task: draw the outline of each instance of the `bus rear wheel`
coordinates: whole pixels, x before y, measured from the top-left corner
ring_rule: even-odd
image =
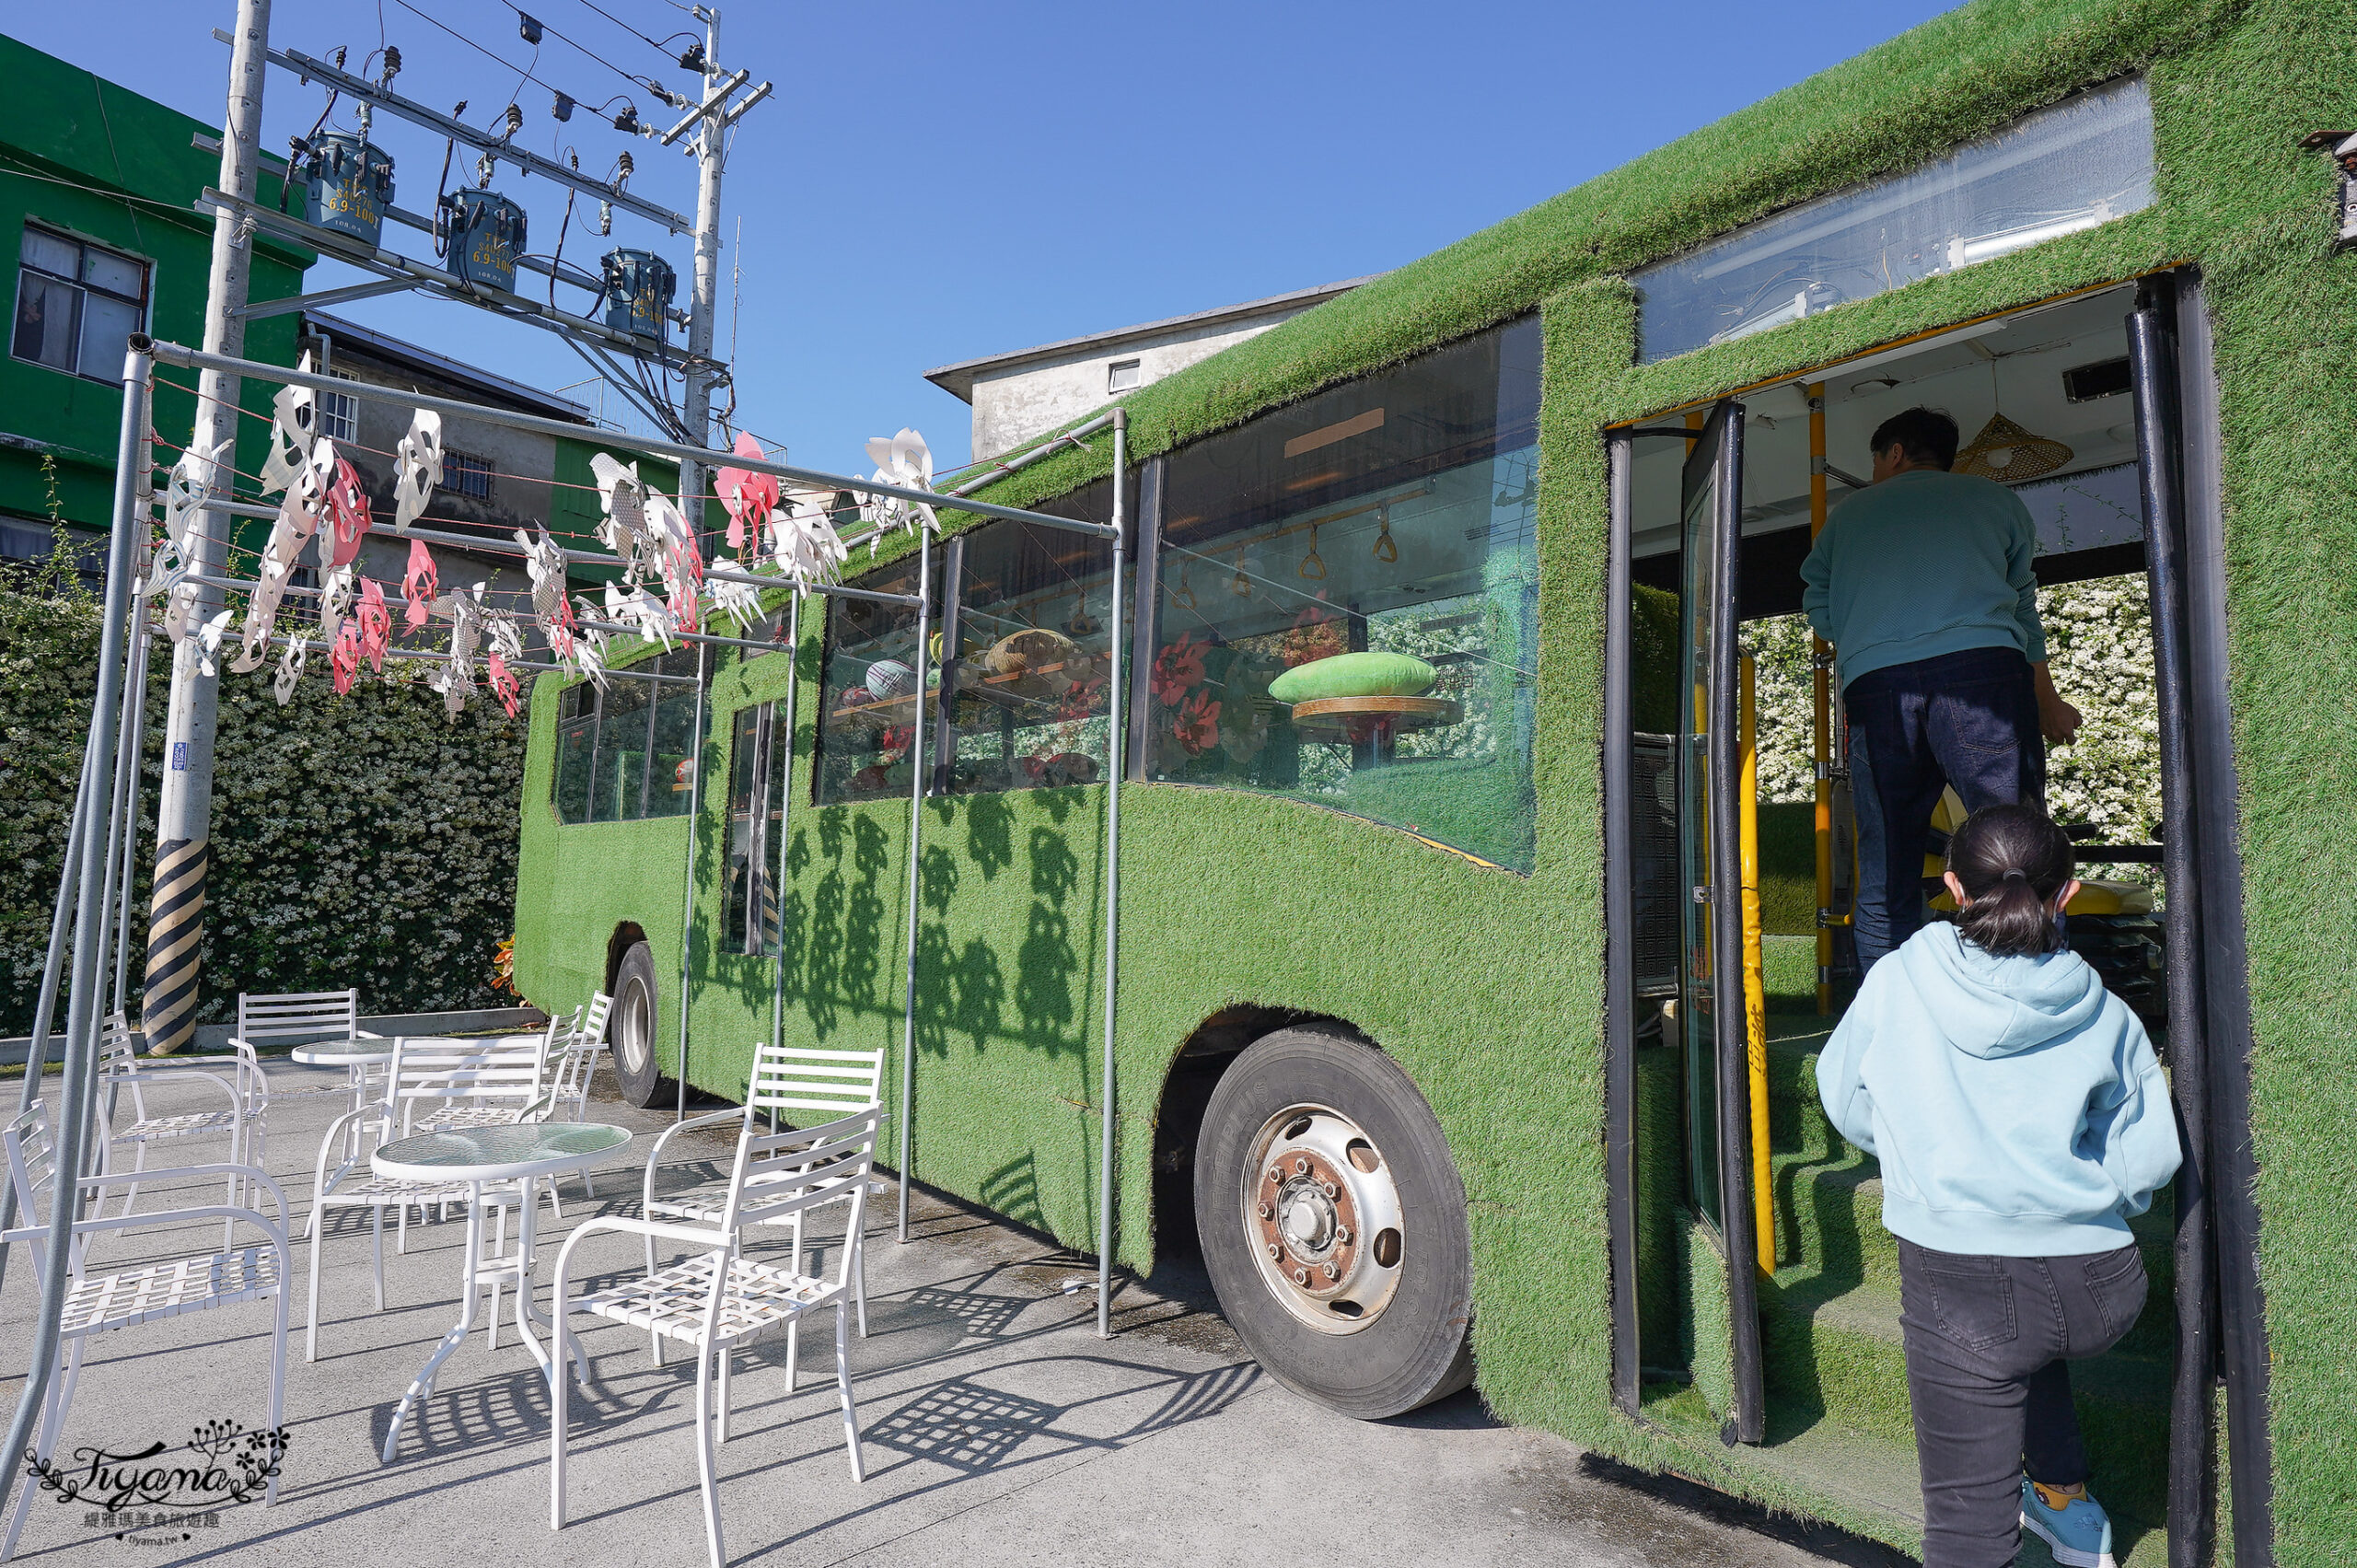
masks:
[[[630,1104],[643,1108],[654,1103],[662,1079],[656,1065],[656,1044],[658,992],[656,968],[648,944],[641,940],[629,946],[616,970],[609,1032],[613,1063],[621,1095]]]
[[[1207,1106],[1196,1150],[1195,1217],[1207,1269],[1226,1318],[1264,1369],[1294,1391],[1360,1420],[1396,1416],[1464,1388],[1472,1380],[1470,1247],[1464,1191],[1436,1118],[1404,1071],[1379,1051],[1336,1027],[1310,1025],[1283,1028],[1248,1047],[1221,1078]]]

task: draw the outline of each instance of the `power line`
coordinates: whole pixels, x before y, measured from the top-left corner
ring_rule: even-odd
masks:
[[[649,87],[668,101],[673,101],[668,92],[649,78],[631,72],[535,15],[525,11],[512,0],[501,0],[523,22],[527,22],[561,40],[580,53],[634,84]]]
[[[512,62],[419,8],[409,0],[395,0],[396,4],[449,36],[506,68],[518,69]],[[537,76],[528,65],[519,69],[523,81],[534,83],[552,94],[580,105],[590,101],[580,95],[570,93]],[[642,86],[653,86],[634,78],[629,78]]]
[[[586,7],[617,25],[659,52],[666,51],[669,42],[682,36],[694,36],[684,31],[671,35],[671,39],[659,42],[596,4],[594,0],[580,0]],[[683,6],[679,9],[689,9]]]

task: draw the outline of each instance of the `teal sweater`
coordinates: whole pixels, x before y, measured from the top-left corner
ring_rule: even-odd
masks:
[[[1921,1246],[1952,1253],[2026,1257],[2085,1255],[2129,1245],[2128,1217],[2145,1212],[2154,1191],[2176,1172],[2180,1156],[2168,1087],[2142,1025],[2074,952],[1998,958],[1963,939],[1954,923],[1932,923],[1872,969],[1817,1061],[1817,1084],[1826,1113],[1844,1137],[1881,1161],[1885,1228]]]
[[[2031,563],[2036,552],[2036,527],[2026,508],[2010,490],[1986,478],[1912,469],[1851,495],[1835,509],[1803,565],[1804,609],[1817,633],[1836,646],[1837,680],[1843,687],[1871,670],[1980,647],[2014,647],[2034,664],[2047,659]]]

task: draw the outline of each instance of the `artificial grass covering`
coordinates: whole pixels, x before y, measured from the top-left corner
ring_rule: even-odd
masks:
[[[2349,5],[1983,0],[1125,399],[1139,458],[1538,308],[1548,332],[1539,535],[1542,582],[1535,869],[1527,878],[1485,871],[1383,829],[1269,797],[1147,784],[1125,790],[1120,1255],[1137,1267],[1154,1257],[1146,1131],[1169,1057],[1209,1013],[1239,1002],[1344,1016],[1399,1058],[1433,1102],[1462,1167],[1472,1211],[1480,1389],[1504,1417],[1903,1542],[1906,1523],[1841,1481],[1835,1436],[1731,1452],[1703,1430],[1620,1416],[1608,1405],[1600,1078],[1601,891],[1596,759],[1607,500],[1598,431],[1932,328],[2189,261],[2202,267],[2216,329],[2224,434],[2230,646],[2255,1041],[2250,1064],[2269,1329],[2276,1554],[2287,1565],[2336,1562],[2356,1499],[2357,1302],[2343,1286],[2357,1243],[2357,1152],[2340,1098],[2315,1090],[2357,1070],[2348,1019],[2357,937],[2338,901],[2281,892],[2357,882],[2346,782],[2357,776],[2347,696],[2357,670],[2357,458],[2341,427],[2357,394],[2357,260],[2333,256],[2328,167],[2293,144],[2308,129],[2357,122],[2343,61],[2317,41],[2348,35]],[[1086,1246],[1093,1221],[1101,789],[969,797],[928,808],[921,987],[918,1173]],[[1634,305],[1617,275],[1792,202],[1912,166],[2066,93],[2141,68],[2154,84],[2159,203],[2113,223],[1671,361],[1634,366]],[[788,1037],[897,1047],[905,805],[796,810],[791,911],[808,923],[788,976]],[[518,974],[534,1001],[568,1006],[598,979],[614,919],[658,929],[658,966],[678,951],[680,823],[557,829],[546,813],[547,703],[526,801]],[[766,964],[703,954],[691,1073],[727,1093],[768,1026]],[[989,492],[1016,505],[1062,494],[1106,471],[1102,444],[1045,460]],[[774,658],[715,682],[715,711],[778,690]]]

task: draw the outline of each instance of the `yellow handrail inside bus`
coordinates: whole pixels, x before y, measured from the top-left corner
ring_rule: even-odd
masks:
[[[1747,654],[1739,661],[1739,873],[1743,929],[1742,972],[1748,1074],[1753,1206],[1757,1258],[1761,1272],[1772,1274],[1776,1266],[1771,1179],[1766,1027],[1760,888],[1756,730],[1756,660]]]

